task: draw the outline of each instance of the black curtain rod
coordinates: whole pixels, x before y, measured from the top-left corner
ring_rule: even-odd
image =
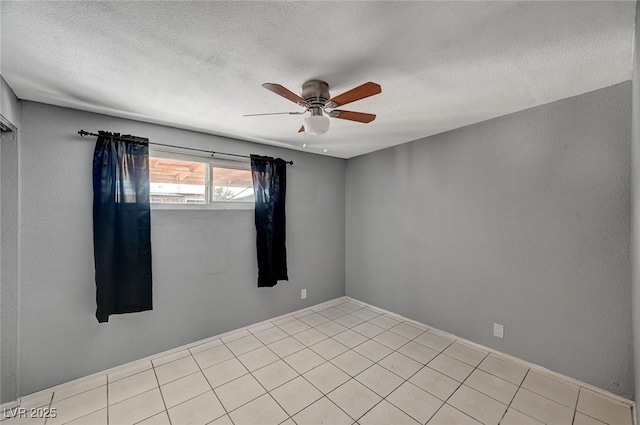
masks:
[[[165,144],[153,142],[147,142],[150,144],[167,147],[187,150],[207,153],[212,155],[212,156],[217,154],[222,155],[235,157],[250,158],[250,155],[244,155],[228,153],[187,147]],[[117,138],[121,140],[125,140],[133,142],[142,143],[139,137],[131,136],[117,136]],[[89,132],[81,130],[77,133],[83,137],[87,135],[94,136],[99,136],[99,134]],[[293,161],[284,161],[288,164],[293,165]]]

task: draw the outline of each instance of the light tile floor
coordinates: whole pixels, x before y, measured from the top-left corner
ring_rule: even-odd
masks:
[[[379,312],[354,301],[341,299],[150,361],[139,362],[130,368],[82,382],[34,399],[23,407],[55,408],[57,416],[53,418],[5,419],[1,425],[232,425],[352,425],[415,424],[444,425],[466,424],[505,425],[632,425],[632,412],[629,406],[588,389],[527,368],[428,329]]]

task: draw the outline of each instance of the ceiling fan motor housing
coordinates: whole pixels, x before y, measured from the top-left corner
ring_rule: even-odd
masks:
[[[329,91],[329,86],[326,82],[318,80],[311,80],[304,83],[301,88],[301,97],[310,105],[309,109],[312,115],[322,115],[322,108],[330,98]]]

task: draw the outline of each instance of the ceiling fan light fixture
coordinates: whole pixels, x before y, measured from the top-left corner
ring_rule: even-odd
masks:
[[[312,135],[318,135],[323,134],[327,132],[329,128],[329,118],[322,115],[310,115],[305,118],[304,123],[304,128],[306,132]]]

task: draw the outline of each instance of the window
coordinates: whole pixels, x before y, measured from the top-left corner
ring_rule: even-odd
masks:
[[[150,186],[150,199],[152,204],[164,204],[172,207],[199,208],[236,208],[240,209],[253,208],[254,196],[251,172],[249,162],[232,161],[185,155],[170,152],[152,151],[149,156]]]

